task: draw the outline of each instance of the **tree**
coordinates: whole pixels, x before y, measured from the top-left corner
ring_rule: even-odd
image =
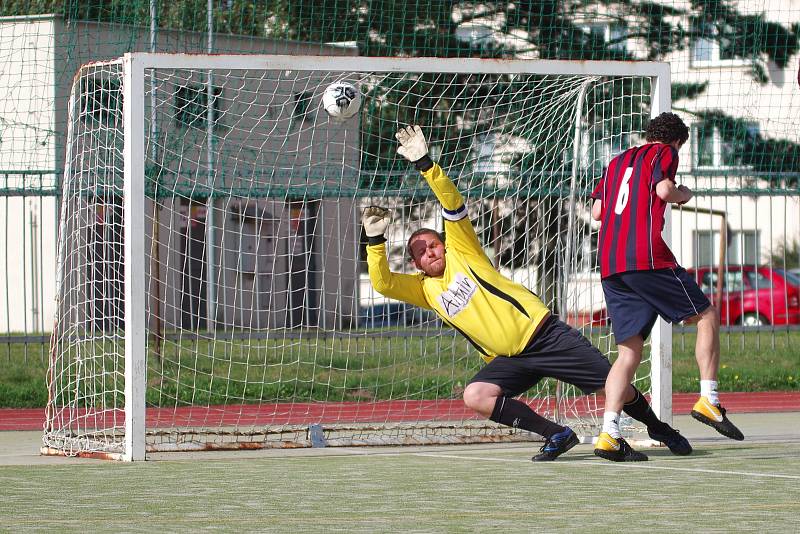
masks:
[[[800,268],[800,242],[796,241],[789,242],[785,241],[777,246],[775,250],[771,251],[769,258],[770,265],[777,268],[785,268],[789,269],[796,268]]]
[[[752,78],[762,84],[769,80],[765,66],[770,61],[782,70],[800,49],[798,22],[788,26],[769,20],[762,14],[744,14],[738,11],[733,0],[691,0],[688,7],[635,0],[530,0],[484,3],[443,0],[411,4],[401,0],[270,0],[259,2],[248,0],[214,0],[214,29],[218,32],[318,42],[356,42],[363,56],[515,57],[521,53],[533,53],[543,59],[617,60],[658,59],[701,42],[714,43],[724,58],[749,60]],[[11,0],[0,5],[0,16],[58,12],[68,18],[143,25],[150,23],[150,0]],[[759,136],[745,147],[755,171],[779,171],[796,170],[800,145],[786,140],[770,140]],[[207,0],[155,0],[159,27],[195,31],[207,31]],[[482,23],[492,19],[491,30],[497,39],[466,40],[457,33],[466,23]],[[707,85],[674,82],[672,90],[675,107],[704,93]],[[732,125],[738,120],[721,110],[708,110],[697,117],[710,128],[726,121]],[[499,37],[512,34],[526,46],[507,46]],[[379,118],[371,125],[377,134],[387,124]],[[625,42],[637,43],[636,53],[624,47]],[[725,127],[725,132],[739,131],[735,125]],[[612,28],[613,32],[596,31],[605,27]]]

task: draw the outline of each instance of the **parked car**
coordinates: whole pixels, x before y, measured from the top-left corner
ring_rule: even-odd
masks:
[[[800,278],[785,270],[766,266],[740,265],[728,265],[723,270],[721,302],[715,302],[717,298],[718,267],[714,266],[686,269],[696,280],[701,289],[718,308],[722,325],[737,325],[754,326],[772,324],[778,325],[793,324],[800,324]]]
[[[434,312],[404,303],[398,302],[386,303],[361,308],[359,316],[359,323],[360,327],[373,328],[402,327],[439,326],[439,320]]]

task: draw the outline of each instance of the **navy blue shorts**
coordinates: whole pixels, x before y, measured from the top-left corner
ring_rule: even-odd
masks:
[[[500,386],[504,395],[513,397],[522,394],[546,377],[554,378],[580,388],[584,393],[588,394],[603,388],[611,366],[607,358],[578,331],[556,318],[551,316],[528,345],[520,354],[513,356],[498,356],[480,370],[469,382],[485,382]]]
[[[634,336],[639,335],[646,339],[659,315],[667,321],[673,323],[679,323],[702,312],[711,305],[708,299],[699,288],[695,280],[682,267],[654,270],[632,271],[615,274],[602,280],[602,285],[612,330],[617,343],[623,342]]]

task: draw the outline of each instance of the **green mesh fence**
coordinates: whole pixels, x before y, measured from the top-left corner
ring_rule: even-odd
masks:
[[[281,0],[258,2],[235,0],[106,1],[22,0],[0,2],[0,82],[5,90],[0,107],[0,221],[7,221],[0,235],[0,329],[21,340],[36,339],[51,326],[60,179],[63,174],[69,88],[81,63],[116,58],[129,51],[252,53],[358,54],[364,56],[412,56],[669,61],[672,73],[672,106],[691,126],[691,139],[681,153],[680,178],[697,192],[696,201],[675,213],[673,243],[682,263],[688,266],[719,263],[765,265],[786,270],[800,269],[800,132],[800,91],[798,83],[800,8],[793,2],[675,1],[478,2],[418,1]],[[393,126],[370,114],[375,119],[360,125],[365,137]],[[774,313],[753,312],[760,323],[780,324]],[[368,187],[347,195],[368,196]],[[623,148],[611,143],[610,152]]]

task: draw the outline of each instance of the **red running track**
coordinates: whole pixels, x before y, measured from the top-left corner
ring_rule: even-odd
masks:
[[[294,403],[198,407],[158,408],[147,408],[147,426],[151,428],[177,426],[252,426],[344,422],[370,422],[441,421],[475,418],[475,414],[466,408],[460,399],[433,401],[397,401],[318,403]],[[721,393],[722,404],[731,413],[800,412],[800,392],[759,392],[755,393]],[[44,409],[0,409],[0,430],[42,430],[44,423]],[[89,413],[82,409],[77,415],[82,421],[81,426],[92,427],[124,426],[123,412]],[[697,398],[697,394],[673,394],[673,411],[675,415],[688,414]],[[574,408],[578,413],[586,413],[590,407],[590,398],[583,397],[576,400]],[[554,399],[548,398],[532,405],[536,410],[552,412]]]

